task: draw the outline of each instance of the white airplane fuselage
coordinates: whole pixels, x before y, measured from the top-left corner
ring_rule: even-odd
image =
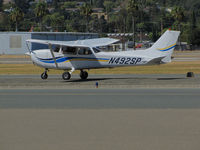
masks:
[[[127,66],[147,65],[154,58],[146,56],[147,52],[144,50],[133,51],[113,52],[102,52],[94,53],[94,52],[91,47],[90,49],[92,53],[93,54],[87,55],[81,55],[77,54],[75,55],[63,54],[59,52],[54,52],[54,55],[57,63],[57,67],[54,60],[55,59],[53,59],[49,49],[44,50],[37,50],[32,52],[31,54],[31,58],[34,63],[35,64],[41,67],[48,69],[50,69],[71,70],[73,68],[76,70],[86,69],[103,68],[109,68]]]

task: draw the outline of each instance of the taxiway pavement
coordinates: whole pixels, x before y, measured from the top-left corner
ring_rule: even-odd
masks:
[[[187,79],[186,74],[171,74],[173,75],[166,74],[144,75],[136,74],[132,75],[134,74],[124,75],[126,74],[118,75],[92,75],[90,74],[87,80],[81,80],[79,76],[73,74],[71,79],[67,81],[64,81],[61,77],[61,75],[49,75],[49,78],[46,80],[42,80],[39,75],[0,75],[0,89],[5,89],[20,88],[25,89],[32,88],[47,89],[51,88],[56,89],[94,89],[97,81],[99,85],[99,88],[116,89],[122,89],[124,88],[129,89],[136,88],[134,89],[141,88],[200,88],[200,75],[196,74],[194,78],[188,78]]]
[[[31,109],[29,108],[38,109],[44,109],[42,108],[51,109],[108,109],[139,109],[143,108],[152,109],[162,109],[181,108],[183,109],[200,108],[200,89],[181,89],[175,88],[177,89],[65,89],[67,90],[61,89],[12,89],[0,90],[0,94],[1,98],[0,103],[0,108],[7,109],[7,108],[24,109]]]
[[[199,89],[200,79],[199,75],[195,75],[195,78],[186,78],[185,75],[90,75],[88,80],[82,82],[76,74],[70,81],[63,81],[59,75],[53,75],[47,80],[41,80],[39,75],[0,75],[0,149],[5,150],[42,150],[46,149],[51,150],[59,149],[82,150],[120,150],[124,149],[128,150],[132,149],[141,150],[175,150],[179,149],[184,150],[194,150],[199,149],[200,145],[199,141],[200,137],[200,87]],[[94,86],[97,81],[99,84],[99,89]]]

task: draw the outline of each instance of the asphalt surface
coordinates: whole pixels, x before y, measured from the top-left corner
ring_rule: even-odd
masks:
[[[76,89],[72,90],[68,89],[65,90],[61,89],[42,89],[38,90],[34,89],[9,89],[5,90],[0,90],[0,98],[1,96],[0,104],[0,108],[25,108],[44,109],[42,108],[51,109],[109,109],[129,109],[136,108],[134,109],[143,108],[156,108],[160,109],[172,108],[200,108],[200,89]]]
[[[114,89],[124,89],[151,88],[200,88],[200,75],[196,74],[195,73],[195,78],[188,78],[187,79],[186,74],[178,74],[170,75],[166,74],[162,75],[158,74],[152,75],[142,75],[138,74],[132,75],[133,74],[127,75],[124,74],[120,75],[93,75],[89,74],[89,76],[87,80],[81,80],[79,76],[73,74],[71,79],[67,81],[64,81],[61,76],[62,75],[49,75],[49,78],[46,80],[42,80],[39,75],[0,75],[0,89],[14,89],[19,88],[26,89],[30,88],[31,89],[94,89],[97,82],[98,82],[99,88]]]
[[[195,150],[199,149],[200,145],[199,141],[200,137],[200,86],[200,76],[195,74],[195,78],[186,78],[185,75],[90,75],[88,80],[84,81],[80,80],[78,76],[74,75],[70,81],[63,81],[59,75],[52,75],[48,80],[41,80],[39,75],[0,75],[0,149],[5,150],[53,150],[57,149],[84,150],[129,150],[133,149],[140,150]],[[96,82],[99,82],[99,88],[95,87]]]

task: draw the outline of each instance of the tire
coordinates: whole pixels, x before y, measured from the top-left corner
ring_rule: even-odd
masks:
[[[81,79],[86,80],[88,77],[88,73],[85,71],[81,71],[80,75]]]
[[[48,78],[48,74],[46,73],[42,73],[41,76],[42,79],[44,80]]]
[[[194,73],[192,72],[188,72],[187,75],[187,77],[194,77]]]
[[[68,72],[64,72],[62,75],[63,80],[69,80],[71,78],[71,74]]]

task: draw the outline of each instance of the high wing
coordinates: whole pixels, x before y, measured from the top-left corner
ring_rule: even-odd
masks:
[[[52,49],[52,45],[59,45],[71,47],[96,47],[109,45],[119,41],[120,40],[109,38],[97,38],[95,39],[78,40],[76,41],[56,41],[46,40],[30,39],[26,40],[26,42],[36,43],[48,45],[53,59],[55,63],[57,69],[58,67],[58,65]],[[73,68],[72,69],[73,71]]]
[[[96,47],[109,45],[115,43],[119,41],[118,39],[108,38],[96,38],[94,39],[87,39],[83,40],[71,41],[58,41],[46,40],[30,39],[26,40],[27,42],[36,43],[50,45],[48,44],[55,45],[60,45],[72,47]]]

